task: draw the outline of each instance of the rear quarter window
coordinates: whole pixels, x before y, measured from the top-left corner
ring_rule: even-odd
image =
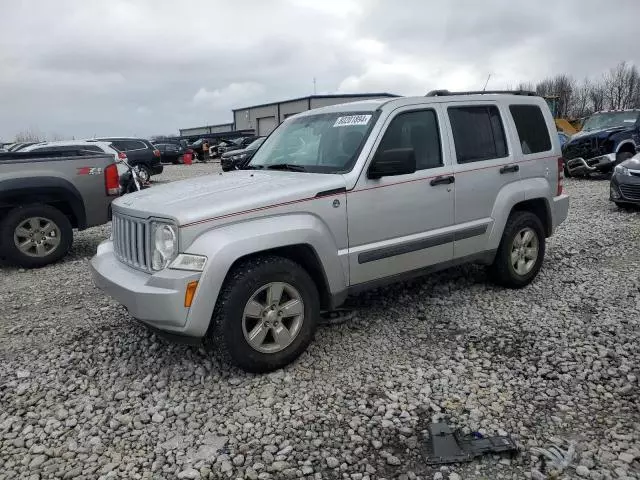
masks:
[[[509,108],[515,124],[523,154],[532,154],[550,151],[552,147],[550,136],[544,117],[540,108],[536,105],[510,105]]]

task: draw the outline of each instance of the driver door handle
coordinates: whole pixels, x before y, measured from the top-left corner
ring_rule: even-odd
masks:
[[[500,174],[510,173],[519,171],[519,165],[515,164],[513,165],[506,165],[500,168]]]
[[[435,178],[430,181],[430,185],[432,186],[443,185],[447,185],[451,184],[455,182],[455,177],[451,175],[449,176],[440,176]]]

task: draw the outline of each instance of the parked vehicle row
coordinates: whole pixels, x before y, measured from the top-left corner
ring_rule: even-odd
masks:
[[[232,361],[248,371],[265,371],[280,368],[299,356],[311,343],[321,310],[336,309],[349,294],[467,262],[486,264],[496,282],[515,289],[529,284],[536,277],[544,259],[546,240],[568,216],[569,199],[563,192],[563,167],[555,124],[546,102],[541,97],[490,93],[453,95],[441,90],[425,97],[370,100],[311,110],[286,119],[262,144],[244,170],[161,185],[113,204],[113,238],[102,243],[90,264],[96,284],[127,307],[132,316],[164,332],[194,343],[209,335]],[[131,231],[143,232],[142,238],[125,234]]]
[[[226,172],[226,171],[237,170],[242,168],[247,165],[255,153],[262,144],[266,137],[257,137],[254,141],[249,144],[246,148],[228,151],[222,154],[220,158],[221,169]]]

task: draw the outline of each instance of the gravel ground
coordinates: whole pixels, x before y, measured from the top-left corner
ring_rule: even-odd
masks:
[[[108,235],[108,225],[78,233],[72,255],[62,262],[33,272],[0,267],[0,479],[99,478],[200,478],[451,479],[542,478],[534,470],[546,471],[531,449],[554,442],[573,442],[576,450],[570,466],[558,478],[640,478],[640,407],[639,403],[640,349],[640,212],[618,211],[607,199],[608,182],[601,180],[567,180],[566,187],[573,199],[569,219],[549,242],[546,261],[536,283],[520,291],[508,291],[487,284],[483,269],[469,266],[364,294],[351,300],[359,312],[350,322],[320,328],[310,349],[293,365],[269,375],[250,375],[221,363],[207,349],[169,344],[132,320],[121,307],[92,285],[87,264],[98,243]],[[433,419],[444,419],[464,429],[515,435],[523,450],[514,458],[488,456],[474,462],[440,469],[426,466],[422,458],[426,425]],[[168,166],[158,182],[217,171],[217,165]]]

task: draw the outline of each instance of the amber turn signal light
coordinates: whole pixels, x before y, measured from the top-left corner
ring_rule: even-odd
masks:
[[[193,281],[188,283],[185,293],[184,306],[188,308],[191,306],[193,299],[195,295],[198,284],[198,281]]]

